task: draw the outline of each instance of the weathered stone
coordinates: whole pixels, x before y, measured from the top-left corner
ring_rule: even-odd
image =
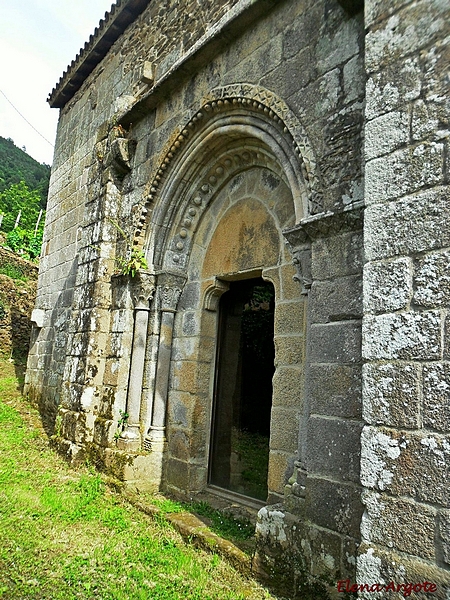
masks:
[[[361,524],[361,531],[364,541],[388,546],[401,552],[431,560],[435,558],[434,538],[435,532],[436,511],[424,505],[419,505],[413,501],[409,501],[374,492],[368,491],[363,494],[363,501],[366,507]]]
[[[363,507],[361,503],[361,494],[359,489],[350,484],[341,484],[323,479],[315,478],[311,476],[307,481],[306,499],[307,503],[306,513],[308,518],[319,526],[351,537],[358,538]]]
[[[422,84],[422,75],[418,57],[412,56],[390,64],[380,72],[372,74],[368,79],[366,87],[366,117],[370,119],[404,106],[406,103],[419,97],[421,92]]]
[[[370,206],[366,209],[365,232],[365,248],[367,260],[374,260],[386,258],[398,255],[408,255],[429,250],[450,246],[450,232],[440,227],[440,223],[447,222],[450,218],[450,208],[448,204],[447,192],[445,187],[436,187],[388,204]]]
[[[398,150],[384,158],[376,158],[368,162],[366,166],[366,204],[374,204],[401,197],[422,188],[443,183],[444,175],[443,167],[444,151],[444,145],[432,142],[414,147]]]
[[[314,279],[322,280],[356,274],[360,272],[362,268],[362,237],[360,233],[346,233],[339,236],[335,236],[328,238],[321,238],[315,241],[312,245],[312,275]]]
[[[397,149],[399,147],[406,144],[409,140],[410,135],[409,130],[409,116],[407,112],[394,111],[382,115],[372,120],[367,122],[365,130],[365,143],[364,147],[366,160],[370,160],[377,157]]]
[[[374,425],[379,424],[394,427],[418,428],[420,415],[420,386],[419,369],[414,363],[401,365],[395,364],[372,364],[368,363],[363,366],[364,381],[363,386],[363,417],[367,423]]]
[[[450,431],[450,364],[444,363],[442,364],[432,364],[424,365],[423,370],[423,413],[422,417],[424,426],[440,431]]]
[[[310,300],[310,317],[312,323],[323,323],[336,321],[349,320],[361,318],[362,314],[362,300],[361,277],[357,275],[344,278],[340,278],[333,281],[319,282],[313,283],[309,296]]]
[[[414,301],[417,305],[431,308],[450,305],[450,252],[431,253],[430,254],[418,260],[416,265],[414,281],[415,285]]]
[[[348,321],[342,321],[334,323],[312,325],[310,334],[311,352],[310,356],[311,362],[318,363],[355,363],[360,361],[361,355],[361,327],[360,322]]]
[[[386,429],[365,427],[362,438],[361,475],[363,483],[367,487],[389,492],[397,496],[402,495],[416,498],[420,501],[439,504],[446,507],[450,505],[450,497],[447,484],[449,473],[448,463],[450,452],[450,444],[447,438],[433,434],[416,434],[408,432],[393,432]]]
[[[388,360],[392,359],[411,360],[417,359],[422,360],[435,360],[440,358],[442,351],[441,328],[441,315],[437,310],[418,313],[396,313],[374,316],[366,316],[363,320],[363,356],[370,360]]]
[[[385,313],[408,308],[412,295],[412,260],[404,257],[396,260],[373,263],[366,264],[364,270],[364,308],[366,312],[373,313]]]
[[[358,422],[336,419],[313,417],[309,421],[308,434],[308,444],[307,467],[309,473],[316,474],[344,481],[350,481],[359,482],[360,464],[359,447],[362,425]]]
[[[316,364],[309,367],[309,387],[310,407],[311,413],[346,418],[361,418],[361,367],[356,365],[326,364]]]
[[[365,58],[367,72],[376,71],[382,66],[393,62],[397,59],[416,51],[429,44],[441,34],[445,29],[448,16],[448,7],[439,0],[435,0],[429,3],[427,12],[423,11],[417,6],[408,6],[373,28],[366,37],[366,53]]]

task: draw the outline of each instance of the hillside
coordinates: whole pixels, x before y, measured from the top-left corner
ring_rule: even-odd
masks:
[[[24,181],[28,188],[39,192],[40,202],[39,208],[45,209],[46,205],[50,172],[50,166],[38,162],[21,149],[17,147],[11,139],[6,139],[0,136],[0,194],[13,184],[17,184],[21,181]]]

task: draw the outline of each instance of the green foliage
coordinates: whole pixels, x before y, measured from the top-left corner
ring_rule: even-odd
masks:
[[[111,223],[116,229],[122,238],[126,243],[126,257],[117,257],[116,259],[121,275],[131,275],[133,278],[139,270],[148,268],[144,252],[138,248],[133,248],[132,243],[118,223],[111,219],[109,219]]]
[[[211,520],[211,529],[216,533],[224,537],[239,540],[244,540],[253,537],[255,532],[255,527],[248,520],[240,519],[211,507],[208,503],[202,501],[200,502],[194,502],[188,505],[189,509],[198,515],[206,517]]]
[[[19,266],[11,263],[2,263],[0,266],[0,274],[5,275],[10,278],[14,280],[26,281],[27,278]]]
[[[128,421],[129,415],[128,413],[120,410],[119,412],[120,414],[120,418],[118,421],[118,426],[117,430],[114,435],[114,440],[118,440],[123,430]]]
[[[40,208],[40,193],[36,190],[30,190],[24,181],[19,181],[21,182],[12,184],[0,194],[0,212],[4,214],[1,229],[6,232],[13,230],[19,211],[21,211],[19,226],[28,231],[34,231],[39,216]],[[41,219],[42,228],[44,219]]]
[[[18,227],[9,232],[6,237],[7,246],[14,252],[22,256],[27,259],[33,259],[38,257],[40,253],[42,242],[42,230],[39,230],[35,236],[33,230],[32,232]]]
[[[38,192],[39,204],[39,208],[45,209],[47,199],[50,174],[50,165],[41,164],[35,160],[25,152],[16,146],[12,140],[0,137],[0,194],[2,193],[12,185],[24,181],[28,188]]]

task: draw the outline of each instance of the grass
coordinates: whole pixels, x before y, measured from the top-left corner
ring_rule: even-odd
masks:
[[[0,558],[0,598],[7,600],[182,600],[221,600],[266,599],[273,598],[265,589],[244,578],[218,556],[206,553],[186,545],[164,518],[152,519],[135,508],[107,486],[100,475],[88,467],[73,470],[50,450],[36,413],[20,395],[15,365],[4,359],[0,359]]]
[[[20,267],[16,265],[9,263],[0,264],[0,274],[5,275],[14,280],[18,280],[25,281],[28,279],[27,278]]]

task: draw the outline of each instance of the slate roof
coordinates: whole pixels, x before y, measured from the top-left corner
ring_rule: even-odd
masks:
[[[111,7],[110,11],[105,13],[105,17],[100,21],[98,26],[75,58],[67,68],[47,99],[52,108],[62,108],[73,96],[88,76],[101,61],[114,43],[131,23],[135,20],[148,4],[150,0],[117,0]]]

